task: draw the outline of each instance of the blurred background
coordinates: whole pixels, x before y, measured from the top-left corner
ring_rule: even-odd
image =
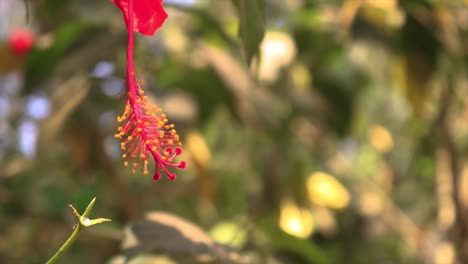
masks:
[[[76,220],[67,204],[72,204],[82,211],[93,197],[98,197],[93,216],[112,218],[112,222],[86,229],[71,250],[61,259],[62,263],[124,263],[125,258],[132,263],[405,263],[468,263],[468,79],[467,68],[468,0],[164,0],[169,19],[153,38],[137,34],[135,60],[144,88],[154,102],[163,108],[181,136],[187,168],[178,172],[177,181],[161,180],[157,182],[144,175],[134,175],[123,164],[119,142],[113,137],[117,127],[116,118],[123,110],[126,34],[121,12],[108,0],[0,0],[0,263],[42,263],[55,252],[71,233]]]

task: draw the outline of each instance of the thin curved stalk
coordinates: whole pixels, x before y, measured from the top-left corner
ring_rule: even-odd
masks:
[[[68,205],[72,208],[73,212],[78,219],[78,222],[75,227],[73,232],[70,236],[54,255],[45,263],[48,264],[52,264],[56,262],[63,254],[63,253],[67,251],[76,240],[79,236],[82,230],[86,227],[105,222],[112,220],[104,218],[99,218],[91,220],[88,218],[95,204],[96,198],[93,199],[86,208],[85,212],[81,216],[78,212],[72,205]]]

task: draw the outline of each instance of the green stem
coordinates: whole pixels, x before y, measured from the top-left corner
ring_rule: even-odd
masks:
[[[72,205],[68,205],[72,208],[73,212],[78,218],[78,222],[72,234],[67,240],[60,248],[45,264],[51,264],[55,263],[60,256],[67,250],[68,250],[78,237],[82,230],[86,227],[105,222],[112,220],[104,218],[99,218],[91,220],[88,218],[95,204],[96,198],[94,198],[89,204],[84,212],[81,216]]]
[[[77,223],[76,227],[72,234],[71,235],[67,240],[60,248],[46,263],[47,264],[52,264],[56,262],[58,258],[60,258],[63,253],[71,247],[71,246],[78,237],[82,230],[83,230],[83,226],[79,223]]]

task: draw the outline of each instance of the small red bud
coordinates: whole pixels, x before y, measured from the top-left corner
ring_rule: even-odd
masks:
[[[33,46],[35,42],[36,38],[33,32],[28,29],[15,29],[11,30],[8,36],[7,42],[10,49],[14,54],[21,56],[25,55],[30,51]]]
[[[187,162],[183,161],[179,163],[177,167],[180,169],[185,169],[186,167],[186,163]]]
[[[154,181],[158,181],[161,177],[161,174],[159,172],[155,172],[154,176],[153,174],[153,179]]]
[[[175,150],[176,156],[180,155],[182,152],[182,148],[178,147],[176,147]]]
[[[172,155],[172,150],[173,152],[172,148],[169,147],[164,150],[170,155],[171,153]]]

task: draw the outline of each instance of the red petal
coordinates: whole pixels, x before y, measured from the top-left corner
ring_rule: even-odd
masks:
[[[167,14],[164,9],[162,3],[163,0],[133,0],[134,7],[134,23],[133,30],[142,34],[147,35],[153,35],[157,29],[161,27],[167,17]],[[121,10],[124,16],[126,23],[128,22],[128,2],[132,0],[109,0],[116,4]]]

